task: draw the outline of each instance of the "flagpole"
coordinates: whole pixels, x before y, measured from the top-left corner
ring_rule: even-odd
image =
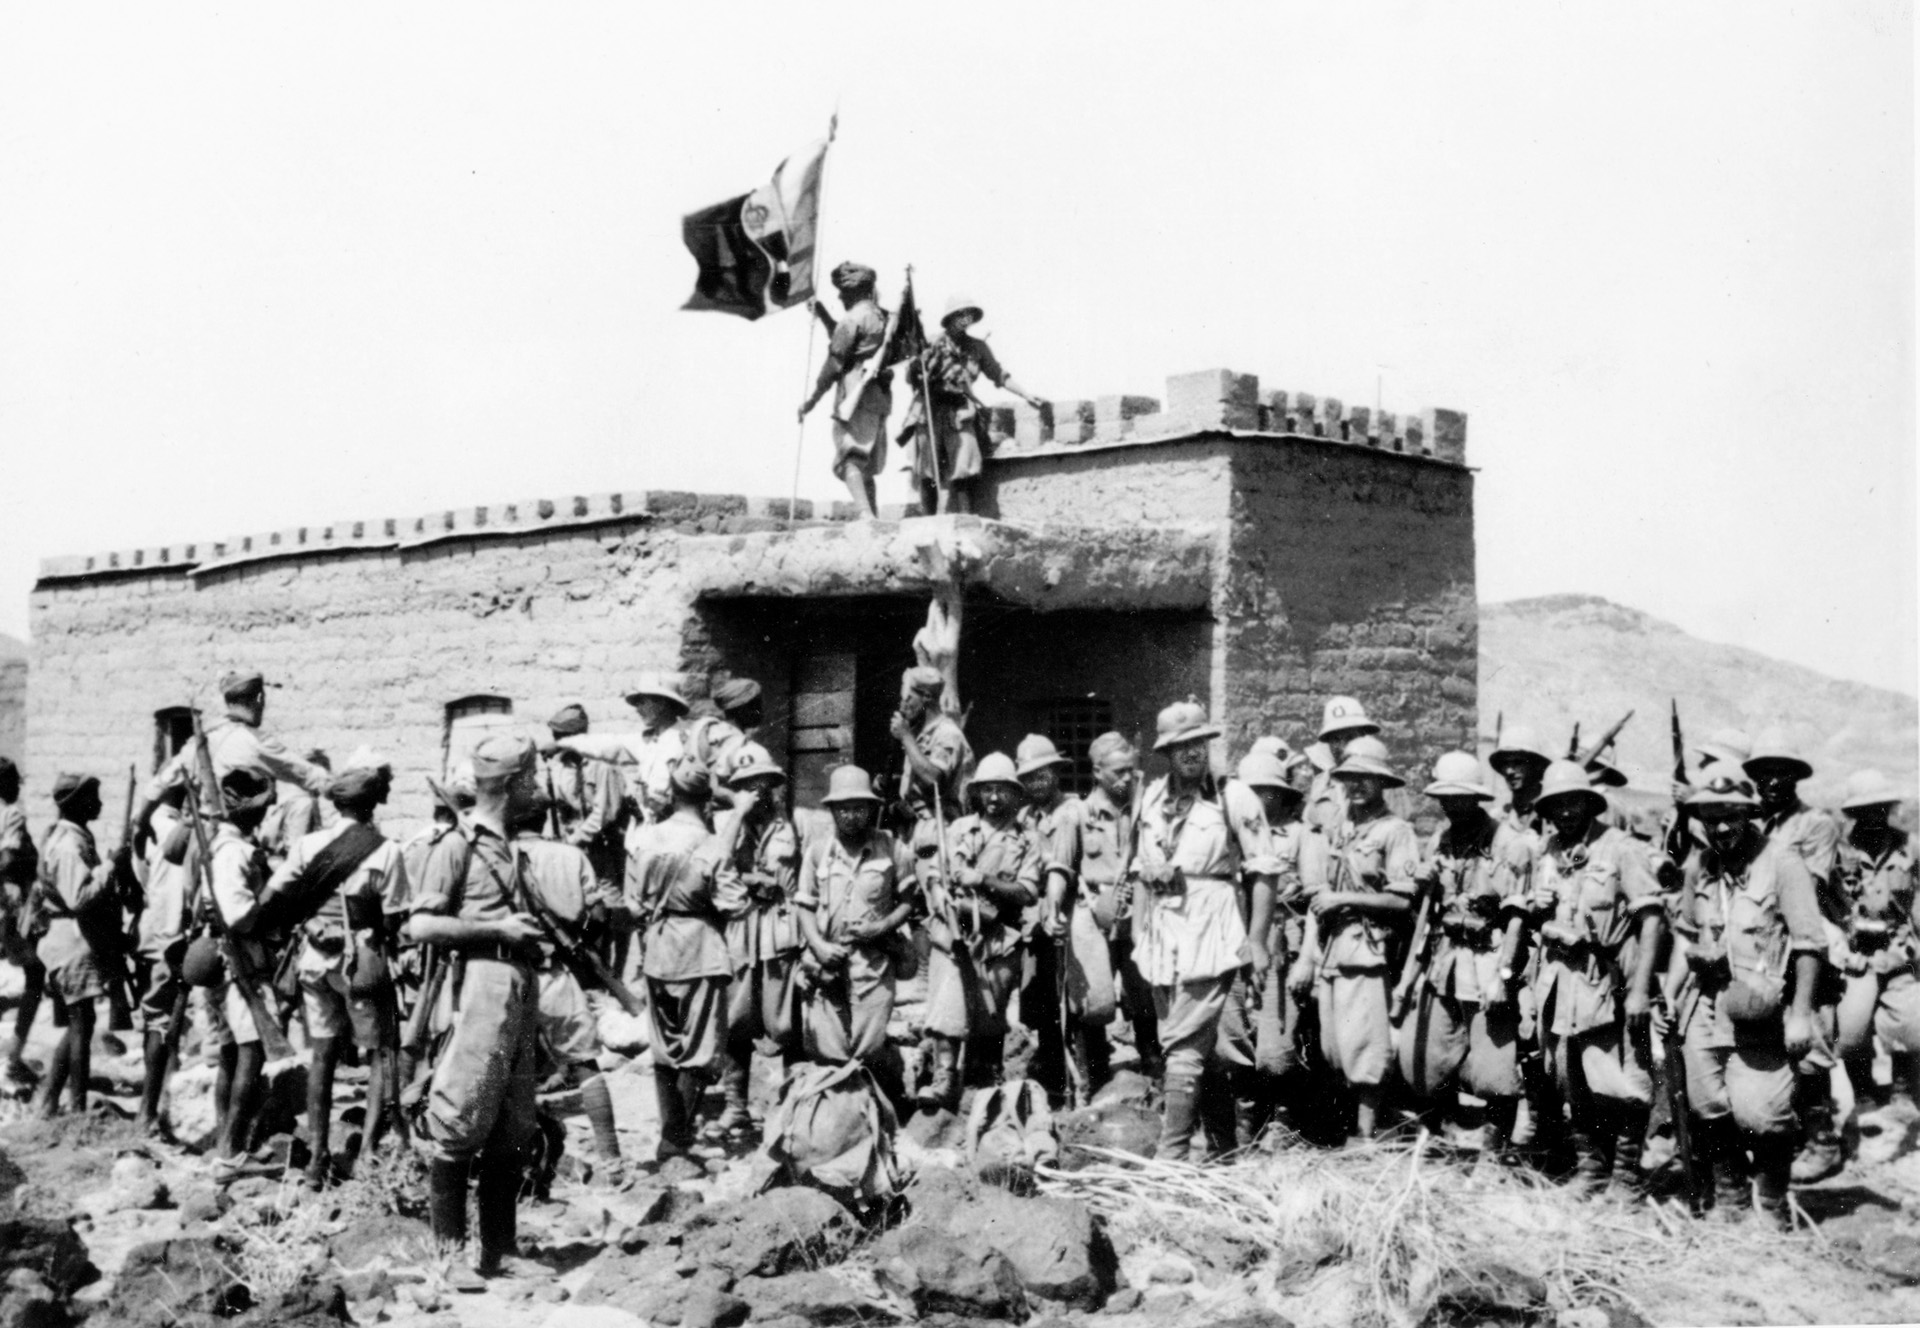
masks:
[[[830,122],[827,150],[822,153],[819,188],[816,196],[812,275],[813,293],[810,299],[819,300],[819,280],[824,254],[821,238],[824,224],[825,179],[832,146],[837,137],[838,109],[837,103]],[[790,492],[788,531],[792,530],[797,522],[798,493],[804,456],[805,420],[803,416],[798,423],[795,461]],[[811,385],[810,380],[813,371],[811,361],[819,320],[809,308],[808,324],[809,328],[800,399],[805,401]]]

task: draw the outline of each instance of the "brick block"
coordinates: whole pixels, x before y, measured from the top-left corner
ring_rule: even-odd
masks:
[[[1287,419],[1289,404],[1288,393],[1283,390],[1271,390],[1261,394],[1260,406],[1261,428],[1270,432],[1285,432],[1287,428]]]
[[[1016,450],[1025,450],[1039,447],[1050,441],[1053,435],[1053,403],[1045,403],[1037,410],[1021,401],[1012,407],[1015,421],[1014,446]]]
[[[1336,398],[1329,397],[1321,399],[1314,423],[1314,432],[1317,436],[1340,441],[1343,437],[1342,423],[1344,415],[1343,403]]]
[[[1348,409],[1343,425],[1343,435],[1348,442],[1364,446],[1371,444],[1371,409],[1356,404]]]
[[[1289,405],[1286,432],[1307,435],[1312,435],[1318,408],[1317,398],[1311,393],[1299,392],[1293,394]]]
[[[1058,444],[1077,444],[1085,442],[1092,436],[1094,427],[1094,402],[1082,399],[1062,399],[1049,402],[1053,415],[1053,443]]]
[[[1404,451],[1404,440],[1401,430],[1399,417],[1396,413],[1381,411],[1374,423],[1374,434],[1376,445],[1385,450],[1396,452]]]
[[[1220,369],[1171,376],[1167,381],[1166,414],[1183,427],[1257,429],[1261,426],[1258,376]]]
[[[1103,441],[1117,440],[1133,432],[1132,421],[1139,417],[1155,414],[1161,410],[1159,401],[1149,397],[1129,395],[1111,395],[1097,398],[1094,403],[1095,437]]]
[[[1431,455],[1427,441],[1431,436],[1431,412],[1416,415],[1408,415],[1403,427],[1402,450],[1411,455]]]
[[[1431,413],[1431,429],[1429,439],[1432,455],[1441,460],[1464,465],[1466,460],[1467,417],[1465,413],[1444,408],[1435,408]]]
[[[1015,409],[1008,405],[996,405],[988,408],[987,423],[989,438],[992,443],[1000,444],[1015,437]]]

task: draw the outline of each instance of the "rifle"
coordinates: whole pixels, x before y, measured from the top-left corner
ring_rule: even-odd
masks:
[[[1632,708],[1625,715],[1601,735],[1599,740],[1574,757],[1584,766],[1601,756],[1613,743],[1635,712]],[[1576,724],[1576,738],[1579,731]]]
[[[1579,760],[1579,751],[1580,725],[1577,719],[1573,726],[1566,759],[1571,760]]]
[[[1670,699],[1670,727],[1673,762],[1673,777],[1676,783],[1685,784],[1689,782],[1685,756],[1685,749],[1677,706],[1677,699]]]
[[[1431,913],[1437,889],[1430,885],[1422,890],[1415,921],[1413,936],[1392,996],[1390,1020],[1396,1024],[1404,1019],[1410,1008],[1417,988],[1423,975],[1432,939]]]
[[[252,974],[242,964],[239,949],[223,915],[212,881],[211,849],[199,800],[193,795],[184,800],[194,838],[196,888],[204,890],[208,906],[204,916],[224,959],[229,981],[238,989],[260,1036],[263,1050],[269,1059],[279,1059],[293,1055],[292,1048]],[[197,712],[193,721],[200,758],[209,771],[212,765]],[[195,790],[225,803],[216,783],[210,790]]]
[[[637,1018],[644,1013],[645,1007],[640,1001],[611,970],[599,954],[583,944],[546,911],[541,903],[525,890],[520,890],[515,902],[535,923],[559,960],[584,988],[604,990],[616,1000],[628,1014]],[[429,788],[445,810],[457,817],[458,807],[440,784],[429,778]]]
[[[1696,1209],[1703,1202],[1693,1149],[1690,1118],[1690,1107],[1684,1058],[1684,1029],[1698,1005],[1700,994],[1694,974],[1688,970],[1677,992],[1666,997],[1669,1017],[1663,1039],[1662,1079],[1668,1095],[1674,1131],[1675,1150],[1681,1162],[1690,1206]]]
[[[400,1044],[402,1051],[417,1058],[422,1056],[429,1040],[432,1018],[452,965],[443,947],[438,945],[425,945],[421,989],[404,1029]],[[429,776],[427,782],[432,795],[454,817],[450,832],[465,838],[457,807],[448,792]]]
[[[837,330],[837,321],[826,308],[820,300],[816,299],[810,302],[813,313],[830,336]]]

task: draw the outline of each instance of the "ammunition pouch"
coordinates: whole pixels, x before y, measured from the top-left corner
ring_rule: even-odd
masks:
[[[1188,892],[1184,870],[1177,865],[1169,864],[1159,864],[1154,866],[1141,868],[1140,879],[1152,895],[1163,898],[1182,897]]]

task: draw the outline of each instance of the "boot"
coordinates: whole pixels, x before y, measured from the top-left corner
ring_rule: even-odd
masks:
[[[602,1169],[610,1178],[616,1178],[620,1170],[621,1153],[610,1090],[603,1075],[595,1073],[580,1086],[583,1108],[594,1134],[596,1150],[604,1165]]]
[[[1265,1126],[1265,1113],[1263,1104],[1259,1099],[1259,1077],[1254,1070],[1243,1067],[1236,1067],[1228,1073],[1233,1097],[1233,1124],[1235,1149],[1243,1152],[1254,1147]]]
[[[749,1071],[746,1059],[729,1056],[724,1061],[720,1077],[724,1098],[724,1108],[716,1123],[721,1130],[729,1134],[743,1133],[751,1128],[752,1121],[749,1109]]]
[[[970,1088],[989,1088],[998,1086],[1004,1079],[1005,1033],[1001,1032],[970,1037],[965,1047],[963,1084]]]
[[[932,1110],[957,1110],[960,1094],[958,1074],[958,1042],[954,1039],[936,1035],[930,1039],[933,1062],[933,1072],[929,1081],[918,1093],[917,1100],[924,1106]]]
[[[1224,1068],[1215,1064],[1203,1070],[1196,1088],[1197,1112],[1209,1160],[1221,1159],[1234,1150],[1234,1105]]]
[[[443,1246],[462,1246],[467,1241],[467,1175],[469,1167],[467,1160],[450,1160],[435,1158],[428,1165],[429,1216],[431,1232],[436,1243]]]
[[[671,1067],[656,1067],[654,1073],[660,1136],[656,1160],[663,1161],[672,1156],[685,1156],[691,1143],[691,1126],[679,1085],[679,1072]]]
[[[699,1135],[701,1127],[701,1116],[706,1085],[706,1079],[702,1071],[682,1069],[678,1076],[678,1088],[683,1104],[687,1144],[690,1148]]]
[[[306,1102],[311,1156],[303,1177],[303,1187],[312,1192],[323,1190],[331,1177],[330,1135],[335,1053],[334,1039],[316,1039],[310,1060]],[[380,1110],[378,1101],[370,1099],[366,1107],[370,1115]]]
[[[1188,1161],[1198,1108],[1197,1085],[1194,1079],[1169,1074],[1164,1095],[1162,1132],[1155,1154],[1157,1160]]]
[[[1744,1144],[1738,1128],[1729,1115],[1696,1121],[1695,1135],[1701,1156],[1707,1160],[1712,1186],[1712,1220],[1724,1224],[1745,1221],[1753,1212],[1753,1199]]]
[[[1512,1143],[1519,1103],[1515,1097],[1495,1096],[1487,1099],[1481,1135],[1481,1146],[1475,1165],[1488,1167],[1511,1165],[1516,1162]]]
[[[1082,1026],[1082,1043],[1084,1051],[1084,1077],[1090,1100],[1111,1078],[1111,1044],[1103,1028]]]
[[[521,1179],[519,1159],[512,1155],[489,1154],[483,1161],[476,1184],[476,1205],[478,1224],[478,1248],[474,1268],[484,1277],[500,1275],[505,1261],[516,1253],[517,1202]]]
[[[1844,1166],[1843,1144],[1836,1124],[1827,1071],[1821,1071],[1797,1075],[1795,1089],[1796,1107],[1805,1132],[1805,1143],[1791,1165],[1791,1180],[1799,1184],[1814,1183],[1838,1174]]]
[[[1647,1104],[1627,1103],[1617,1108],[1613,1168],[1605,1196],[1638,1206],[1649,1195],[1649,1178],[1641,1171],[1641,1161],[1651,1109]]]
[[[1770,1135],[1757,1138],[1753,1145],[1755,1164],[1755,1187],[1758,1209],[1761,1216],[1782,1231],[1792,1232],[1794,1224],[1789,1198],[1789,1182],[1794,1163],[1791,1137],[1786,1135]]]
[[[1569,1133],[1574,1160],[1573,1171],[1567,1182],[1569,1188],[1578,1195],[1591,1195],[1599,1193],[1610,1179],[1611,1171],[1609,1156],[1612,1140],[1603,1134],[1604,1124],[1596,1113],[1573,1120]]]

